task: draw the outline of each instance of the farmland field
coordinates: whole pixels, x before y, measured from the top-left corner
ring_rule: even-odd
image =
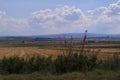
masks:
[[[0,42],[0,69],[0,80],[49,80],[75,80],[81,80],[79,79],[86,80],[120,80],[120,65],[119,60],[120,60],[118,56],[120,56],[120,39],[114,39],[116,40],[110,39],[87,39],[85,43],[83,48],[82,40],[80,39],[73,39],[72,42],[72,47],[70,44],[71,40],[70,39],[62,40],[64,39],[59,40],[55,39],[21,39],[12,38],[8,39],[1,39]],[[77,54],[82,52],[83,55],[76,55],[72,54],[58,56],[58,55],[63,54],[69,53],[70,50],[73,53],[77,53]],[[84,54],[89,54],[92,56],[84,56]],[[97,54],[97,56],[91,55],[92,54]],[[116,55],[113,54],[118,54],[116,58]],[[52,58],[50,57],[48,56],[52,56]],[[6,58],[3,57],[8,57]],[[9,57],[14,57],[12,58]],[[47,57],[45,58],[42,57]]]
[[[41,40],[27,39],[23,40],[25,39],[6,39],[4,40],[0,40],[0,58],[6,57],[17,56],[24,58],[26,58],[34,56],[45,56],[43,57],[53,56],[55,57],[60,54],[63,54],[66,49],[67,51],[67,47],[63,45],[62,39],[61,42],[55,39],[49,39]],[[107,39],[88,39],[86,44],[85,45],[85,51],[89,50],[92,51],[97,51],[99,48],[100,52],[99,50],[99,56],[101,57],[105,57],[112,54],[120,53],[120,39],[111,40]],[[79,39],[74,39],[73,42],[73,51],[79,51],[79,47],[83,44],[81,44]],[[69,40],[67,41],[69,42]],[[69,45],[69,43],[67,44]]]

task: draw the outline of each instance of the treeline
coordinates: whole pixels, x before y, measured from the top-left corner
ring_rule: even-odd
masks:
[[[68,54],[66,55],[60,55],[56,58],[54,59],[51,57],[46,58],[42,57],[33,57],[27,60],[17,57],[5,58],[1,59],[0,62],[0,73],[3,74],[9,74],[13,73],[17,74],[24,73],[41,72],[47,72],[55,74],[58,74],[72,72],[77,72],[81,71],[84,72],[89,71],[95,69],[116,70],[120,70],[120,59],[118,55],[114,55],[114,56],[110,58],[110,57],[105,60],[98,60],[97,56],[95,54],[93,55],[89,55],[89,56],[82,54]]]

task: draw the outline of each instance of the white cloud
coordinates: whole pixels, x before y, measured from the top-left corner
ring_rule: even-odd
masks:
[[[29,35],[31,32],[31,30],[29,26],[28,25],[28,21],[25,19],[18,19],[7,16],[5,12],[0,11],[0,35],[4,35],[2,36],[7,35]]]
[[[88,10],[87,14],[86,12],[85,14],[80,8],[72,7],[66,5],[62,7],[60,7],[53,9],[46,9],[37,11],[32,13],[28,18],[24,19],[19,19],[7,16],[5,12],[1,11],[0,12],[0,32],[1,36],[4,32],[5,35],[37,35],[44,34],[61,33],[68,33],[77,32],[75,33],[83,32],[87,29],[89,32],[104,33],[113,33],[120,34],[120,0],[115,3],[111,4],[107,7],[100,7],[93,10]]]
[[[2,18],[7,14],[5,12],[1,11],[0,12],[0,19]]]
[[[89,10],[87,11],[87,15],[89,18],[94,20],[95,18],[95,20],[99,18],[103,13],[106,9],[107,11],[107,8],[105,7],[101,7],[97,8],[93,10]]]
[[[106,11],[104,13],[110,16],[115,16],[120,15],[120,0],[116,3],[110,4]]]
[[[120,28],[120,13],[119,15],[120,11],[120,1],[117,2],[112,4],[111,4],[107,7],[103,7],[97,8],[93,10],[88,11],[88,13],[93,17],[90,17],[90,18],[92,22],[91,21],[92,25],[90,26],[94,26],[92,28],[93,31],[100,31],[102,33],[111,33],[116,34],[114,33],[119,34],[120,34],[120,30],[119,32]]]
[[[87,18],[83,12],[78,8],[74,7],[64,6],[59,8],[53,9],[51,9],[41,10],[33,13],[30,19],[30,26],[31,24],[34,30],[35,28],[39,29],[41,33],[45,34],[50,33],[57,33],[72,32],[76,32],[77,30],[77,33],[79,28],[79,31],[83,31],[82,30],[86,28],[84,28],[86,24],[88,19]],[[80,29],[81,27],[81,30]]]

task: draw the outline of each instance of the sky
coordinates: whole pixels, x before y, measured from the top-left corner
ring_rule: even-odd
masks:
[[[120,0],[0,0],[0,36],[18,36],[37,35],[51,34],[68,33],[81,33],[85,31],[86,30],[88,30],[89,33],[95,33],[114,34],[120,34]]]

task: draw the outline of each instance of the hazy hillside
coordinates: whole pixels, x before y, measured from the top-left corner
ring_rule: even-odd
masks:
[[[9,39],[10,40],[15,39],[19,40],[20,39],[33,39],[40,38],[38,39],[42,38],[40,39],[49,38],[65,38],[63,37],[67,38],[71,38],[72,35],[72,38],[83,38],[84,34],[85,33],[64,33],[62,34],[55,34],[45,35],[41,35],[27,36],[4,36],[0,37],[0,39],[4,40],[5,39]],[[92,33],[88,33],[87,36],[89,38],[120,38],[120,34],[102,34]]]
[[[64,37],[69,38],[72,36],[74,38],[82,38],[84,35],[84,33],[68,33],[64,34],[59,34],[45,35],[35,36],[33,37],[46,38],[55,38],[62,37],[60,38]],[[100,34],[92,33],[88,33],[87,36],[89,38],[120,38],[120,34]]]

